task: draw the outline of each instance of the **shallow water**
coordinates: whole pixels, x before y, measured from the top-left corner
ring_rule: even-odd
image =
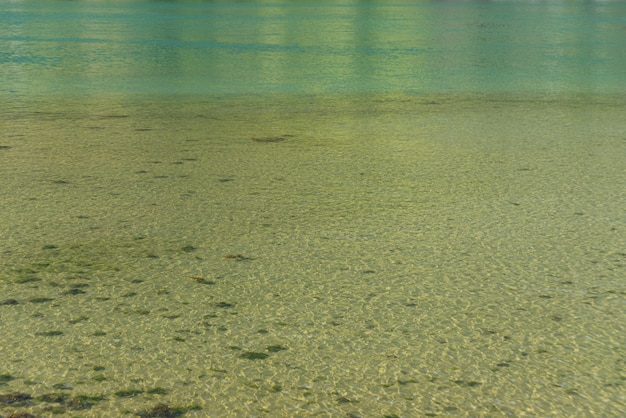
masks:
[[[149,94],[216,94],[319,93],[403,92],[439,94],[525,92],[557,94],[571,92],[626,94],[623,71],[626,66],[626,56],[619,53],[624,47],[626,4],[620,1],[502,1],[332,2],[204,2],[154,1],[133,2],[49,1],[44,3],[31,0],[5,3],[0,18],[4,23],[0,29],[0,74],[3,80],[0,93],[14,100],[57,94],[70,96],[108,93]]]
[[[306,6],[206,3],[25,3],[12,3],[6,15],[25,32],[2,28],[0,43],[15,50],[1,64],[3,109],[0,115],[0,208],[2,212],[0,290],[0,395],[23,394],[0,398],[0,411],[99,417],[147,412],[161,402],[190,416],[624,416],[624,318],[626,110],[618,54],[604,54],[617,43],[619,3],[420,3],[416,6],[354,4]],[[538,59],[550,33],[526,32],[538,45],[524,49],[520,29],[553,17],[547,31],[563,31],[569,54],[532,64],[519,51]],[[440,79],[437,70],[416,66],[409,44],[451,64]],[[485,28],[483,36],[467,42],[485,51],[481,59],[458,42]],[[448,44],[439,31],[429,38],[420,31],[440,30],[444,23],[457,29]],[[542,77],[530,70],[550,64],[559,70]],[[84,20],[84,30],[72,34],[71,19]],[[585,37],[590,21],[603,30]],[[569,42],[582,29],[580,50]],[[517,45],[509,60],[498,54]],[[280,37],[279,22],[294,35]],[[361,78],[356,61],[366,61]]]

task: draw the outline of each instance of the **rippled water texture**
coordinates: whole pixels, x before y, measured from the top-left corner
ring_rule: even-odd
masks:
[[[297,416],[422,417],[426,416],[595,417],[626,416],[626,285],[626,55],[626,3],[615,1],[230,2],[72,1],[4,1],[0,9],[0,416],[26,411],[37,416],[88,416],[288,417]]]
[[[4,25],[0,28],[2,92],[6,99],[44,94],[155,93],[302,93],[371,92],[520,92],[548,93],[577,92],[625,93],[623,70],[626,66],[624,50],[626,4],[616,1],[512,1],[478,2],[473,1],[359,2],[97,2],[21,1],[4,3],[0,16]]]

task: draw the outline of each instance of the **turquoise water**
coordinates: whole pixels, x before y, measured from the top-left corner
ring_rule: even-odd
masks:
[[[251,417],[349,416],[354,417],[626,417],[626,286],[626,74],[626,3],[618,1],[343,1],[339,2],[3,1],[0,10],[0,415],[25,412],[38,416],[118,417],[122,416]]]
[[[0,14],[3,24],[0,29],[2,93],[3,100],[17,100],[45,94],[94,95],[105,93],[144,94],[228,94],[303,93],[307,94],[381,92],[425,93],[458,92],[477,93],[626,93],[623,72],[626,65],[624,50],[626,5],[619,1],[526,1],[308,2],[105,2],[5,2]]]

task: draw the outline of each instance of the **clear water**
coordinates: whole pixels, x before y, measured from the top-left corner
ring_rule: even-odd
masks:
[[[9,99],[55,94],[68,95],[112,93],[137,94],[189,94],[346,93],[351,92],[458,93],[626,93],[623,73],[626,63],[624,48],[626,5],[617,1],[527,1],[307,2],[105,2],[4,2],[0,16],[4,23],[0,29],[2,92]]]
[[[626,3],[615,1],[230,2],[4,1],[0,5],[0,330],[0,414],[27,411],[38,416],[165,416],[177,413],[187,416],[626,416],[625,382],[626,146]]]

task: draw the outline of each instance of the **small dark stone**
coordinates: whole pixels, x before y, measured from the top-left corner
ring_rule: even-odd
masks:
[[[232,259],[236,261],[246,261],[253,260],[253,258],[249,257],[239,254],[228,254],[223,256],[224,259]]]
[[[76,288],[72,288],[64,292],[63,293],[67,295],[74,295],[85,294],[86,292],[80,289]]]
[[[24,405],[28,401],[32,399],[32,396],[28,394],[19,392],[15,392],[7,394],[0,394],[0,404],[11,405]]]
[[[127,390],[123,390],[115,392],[115,396],[120,397],[133,397],[143,393],[143,390],[137,389],[129,389]]]
[[[89,317],[87,316],[82,315],[70,320],[68,320],[68,323],[73,324],[77,324],[77,323],[85,321],[89,319]]]
[[[200,284],[211,285],[215,284],[217,282],[210,280],[206,279],[200,276],[190,276],[190,278]]]
[[[89,287],[89,284],[87,283],[76,283],[72,285],[71,288],[84,288]]]
[[[0,374],[0,383],[4,382],[8,382],[12,380],[14,380],[14,378],[11,374],[7,373],[2,373],[4,374]]]
[[[252,141],[260,143],[273,143],[282,142],[294,136],[289,134],[285,134],[283,135],[278,136],[258,137],[251,137]]]
[[[0,305],[16,305],[20,303],[15,299],[10,298],[11,299],[2,300],[4,301],[0,302]]]
[[[222,301],[220,302],[215,303],[215,306],[221,308],[231,308],[235,306],[234,304]]]
[[[172,408],[166,404],[160,403],[152,408],[143,412],[136,414],[140,417],[145,418],[172,418],[180,416],[184,414],[184,410],[180,408]]]
[[[482,384],[480,382],[474,381],[455,380],[453,382],[461,386],[466,387],[474,387],[479,386]]]
[[[257,352],[252,352],[248,351],[243,353],[238,357],[245,359],[253,360],[266,359],[269,355],[265,353]]]
[[[148,315],[152,312],[150,310],[146,309],[137,309],[131,312],[140,315]]]
[[[272,352],[277,352],[285,350],[287,350],[287,348],[283,346],[279,345],[271,345],[266,348],[266,350],[269,352],[274,353]]]
[[[156,387],[147,390],[146,393],[150,394],[163,395],[168,393],[168,390],[162,387]]]
[[[37,277],[31,276],[27,277],[24,277],[16,280],[15,282],[19,284],[23,284],[36,282],[41,281],[41,279]]]
[[[11,414],[6,417],[8,418],[36,418],[36,416],[24,411],[20,411]]]
[[[413,379],[408,379],[406,380],[402,379],[398,379],[397,381],[399,385],[406,385],[411,384],[418,383],[417,380]]]
[[[93,403],[91,403],[85,400],[78,398],[73,398],[68,400],[65,404],[66,405],[68,409],[75,410],[81,410],[90,409],[93,405]]]
[[[54,330],[52,331],[48,331],[38,332],[34,335],[41,336],[58,336],[63,335],[63,333],[62,331]]]
[[[67,394],[59,393],[50,393],[48,394],[44,394],[40,396],[37,397],[37,400],[48,403],[62,403],[66,401],[68,397],[68,395]]]

